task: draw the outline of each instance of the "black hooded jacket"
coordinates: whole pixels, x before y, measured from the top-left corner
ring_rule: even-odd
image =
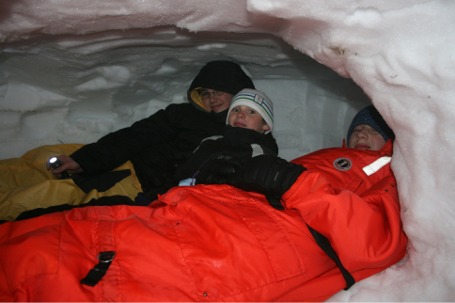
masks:
[[[189,97],[189,103],[179,104],[172,104],[150,116],[133,124],[129,127],[117,131],[104,136],[95,143],[87,144],[75,152],[70,156],[83,168],[85,176],[92,176],[109,171],[131,159],[143,190],[148,198],[154,199],[158,193],[164,192],[176,184],[174,176],[177,167],[188,159],[194,150],[204,138],[216,135],[221,135],[225,126],[227,110],[220,113],[206,112],[199,104],[192,93],[199,87],[209,88],[235,94],[243,88],[254,88],[253,82],[244,72],[238,64],[228,61],[212,61],[205,65],[193,81],[187,93]]]

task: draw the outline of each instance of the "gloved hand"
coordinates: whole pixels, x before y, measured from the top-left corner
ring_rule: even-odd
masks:
[[[196,176],[196,184],[226,184],[228,181],[241,165],[240,161],[235,158],[231,156],[222,154],[204,163],[199,170]]]
[[[292,163],[276,156],[266,155],[261,155],[252,158],[245,163],[240,167],[228,178],[227,183],[234,186],[247,191],[253,191],[261,193],[267,196],[269,201],[272,206],[279,208],[279,202],[282,196],[293,184],[302,172],[306,170],[303,166]]]

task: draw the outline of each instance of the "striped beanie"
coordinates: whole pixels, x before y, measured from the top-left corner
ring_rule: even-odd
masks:
[[[269,126],[271,132],[273,128],[273,104],[269,97],[263,92],[255,89],[243,89],[233,97],[227,116],[226,124],[228,122],[229,114],[233,108],[240,105],[244,105],[249,107],[257,111],[262,117]]]

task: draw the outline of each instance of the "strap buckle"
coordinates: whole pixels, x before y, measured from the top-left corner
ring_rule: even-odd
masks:
[[[115,252],[113,251],[107,251],[99,253],[98,258],[99,262],[104,263],[111,263],[113,260],[115,256]]]
[[[88,273],[80,282],[81,283],[90,286],[94,286],[103,278],[112,262],[115,256],[115,252],[113,251],[105,251],[99,253],[97,259],[98,257],[98,262]]]

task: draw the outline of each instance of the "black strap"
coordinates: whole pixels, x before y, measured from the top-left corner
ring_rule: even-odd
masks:
[[[316,242],[320,247],[336,264],[340,270],[346,282],[346,288],[344,288],[344,290],[348,290],[353,284],[354,286],[355,281],[353,277],[346,268],[342,265],[341,261],[331,245],[328,239],[320,233],[319,232],[315,230],[307,224],[307,226],[309,229]]]
[[[127,196],[117,195],[112,196],[105,196],[97,198],[92,199],[86,203],[81,204],[77,205],[64,204],[51,206],[47,208],[39,208],[30,210],[23,212],[18,216],[16,217],[15,221],[19,221],[22,220],[37,217],[46,214],[68,210],[76,208],[82,208],[92,206],[106,206],[123,205],[140,206],[141,204],[136,203]],[[149,202],[147,205],[150,204],[150,200]]]
[[[81,280],[80,283],[85,284],[90,286],[94,286],[103,278],[112,262],[115,255],[115,251],[104,251],[99,254],[98,257],[99,262],[95,265],[93,269],[92,268],[86,276],[86,277]]]
[[[321,249],[335,262],[337,266],[340,270],[346,282],[346,288],[343,290],[348,290],[351,286],[355,284],[355,280],[346,268],[342,265],[341,261],[331,245],[328,239],[323,235],[311,227],[307,223],[307,226],[316,242]],[[270,205],[276,209],[283,210],[284,208],[281,203],[280,199],[275,197],[267,196],[266,197]]]

